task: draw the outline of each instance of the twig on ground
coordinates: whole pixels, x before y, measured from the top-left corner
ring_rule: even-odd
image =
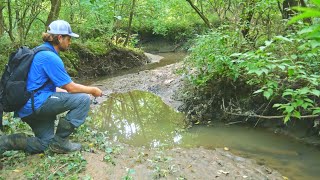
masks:
[[[61,169],[68,165],[68,163],[66,163],[64,164],[55,170],[52,174],[53,176],[55,174]],[[49,179],[49,176],[46,178]]]

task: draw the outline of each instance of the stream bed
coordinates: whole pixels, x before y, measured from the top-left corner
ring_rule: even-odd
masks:
[[[263,129],[233,125],[226,126],[220,123],[215,123],[208,125],[196,125],[189,129],[185,130],[184,125],[184,115],[176,111],[164,103],[161,98],[151,93],[143,91],[130,91],[132,92],[112,94],[107,101],[103,102],[95,114],[95,119],[99,119],[98,123],[101,131],[108,131],[111,140],[116,141],[139,147],[144,146],[148,148],[172,148],[181,147],[185,148],[202,147],[209,149],[222,148],[229,150],[233,153],[243,157],[256,160],[258,164],[265,165],[277,170],[282,174],[290,179],[317,179],[320,175],[319,169],[320,165],[320,152],[316,148],[299,143],[285,136],[267,131]]]

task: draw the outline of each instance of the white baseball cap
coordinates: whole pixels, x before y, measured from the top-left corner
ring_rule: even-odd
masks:
[[[51,34],[62,35],[68,35],[72,37],[79,37],[79,35],[77,34],[72,32],[70,24],[66,21],[62,20],[56,20],[52,22],[51,22],[49,26],[48,27],[47,33]]]

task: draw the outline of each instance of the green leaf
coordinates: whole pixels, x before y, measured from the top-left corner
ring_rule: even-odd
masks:
[[[305,103],[300,106],[303,107],[305,109],[306,109],[310,106],[311,107],[314,105],[310,103]]]
[[[320,11],[319,11],[316,9],[307,8],[303,7],[297,7],[293,8],[296,9],[300,11],[302,11],[304,12],[300,14],[296,16],[295,16],[292,18],[291,19],[288,23],[291,24],[303,19],[313,17],[320,17]]]
[[[314,101],[308,98],[306,98],[303,99],[305,102],[314,103]]]
[[[282,36],[275,36],[275,39],[281,40],[289,42],[292,42],[292,40],[286,37]]]
[[[299,90],[299,92],[300,94],[304,95],[310,92],[310,89],[307,87],[305,87]]]
[[[320,46],[320,42],[318,41],[310,41],[310,44],[313,49],[319,46]]]
[[[133,169],[129,169],[128,172],[128,174],[135,174],[135,170]]]
[[[105,152],[109,154],[113,152],[113,149],[111,148],[107,148],[106,147]]]
[[[292,56],[291,54],[291,58],[294,60],[295,60],[299,57],[297,55],[293,54]]]
[[[293,94],[293,92],[291,91],[285,91],[282,95],[282,97],[288,96],[292,96]]]
[[[290,119],[290,114],[287,114],[284,119],[284,123],[287,123]]]
[[[287,106],[285,111],[289,113],[291,113],[294,109],[294,107],[292,106]]]
[[[244,54],[240,53],[234,53],[229,56],[231,57],[238,57]]]
[[[320,96],[320,91],[316,89],[312,89],[311,91],[311,95],[312,94],[318,97]]]
[[[272,89],[268,89],[268,90],[263,92],[263,94],[268,100],[273,94],[273,90]]]
[[[280,70],[285,70],[285,66],[283,65],[278,65],[278,68],[282,69]]]
[[[271,107],[278,107],[282,106],[282,104],[275,104]]]
[[[262,71],[264,73],[267,75],[268,75],[269,70],[265,68],[263,68]]]
[[[267,47],[271,45],[272,43],[272,41],[265,41],[265,44]]]
[[[303,100],[299,99],[297,101],[296,99],[296,104],[297,106],[301,106],[304,102]]]
[[[289,77],[294,75],[295,72],[294,69],[288,69],[288,75]]]
[[[263,89],[259,89],[259,90],[254,91],[253,94],[257,94],[263,92],[264,90]]]
[[[299,111],[294,111],[293,114],[293,116],[299,118],[300,120],[301,116],[301,115]]]
[[[316,114],[320,114],[320,109],[316,109],[314,110],[313,110],[312,114],[315,115]]]

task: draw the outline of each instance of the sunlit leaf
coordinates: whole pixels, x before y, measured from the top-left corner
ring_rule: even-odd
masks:
[[[292,106],[288,106],[284,109],[286,109],[286,112],[290,112],[291,113],[294,109],[294,107]]]
[[[275,38],[273,39],[284,40],[282,41],[292,42],[292,40],[286,37],[282,36],[275,36]]]
[[[310,89],[307,87],[305,87],[301,89],[300,88],[299,93],[304,95],[310,92]]]
[[[288,75],[289,77],[294,75],[295,72],[294,69],[288,69]]]
[[[287,123],[290,119],[290,114],[289,114],[287,115],[286,115],[284,119],[284,123]]]
[[[285,70],[285,66],[283,65],[278,65],[277,67],[281,69],[281,70]]]
[[[289,91],[287,91],[283,93],[282,96],[283,97],[288,96],[292,96],[293,93]]]
[[[253,94],[257,94],[263,92],[264,90],[263,89],[259,89],[259,90],[254,91]]]
[[[265,41],[265,44],[267,47],[271,45],[272,43],[272,41]]]
[[[316,89],[312,89],[311,91],[311,95],[312,94],[318,97],[320,96],[320,91]]]
[[[297,106],[301,106],[304,102],[303,100],[299,99],[296,101],[297,103],[296,102]]]
[[[271,107],[279,107],[283,104],[275,104]]]

